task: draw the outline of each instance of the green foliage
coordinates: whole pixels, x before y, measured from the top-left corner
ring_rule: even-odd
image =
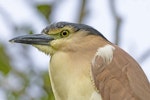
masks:
[[[44,73],[42,76],[44,81],[44,83],[43,87],[47,95],[48,96],[43,97],[42,100],[54,100],[54,96],[52,90],[50,83],[49,73],[48,75],[48,73]]]
[[[0,45],[0,70],[4,75],[5,73],[5,75],[9,73],[11,69],[9,61],[9,57],[7,55],[5,51],[5,47],[4,49],[3,45]]]
[[[51,5],[45,4],[38,4],[40,5],[36,5],[38,6],[36,7],[39,12],[45,17],[48,22],[49,20],[49,19],[51,12],[52,8]]]
[[[7,96],[6,99],[9,100],[54,100],[54,97],[50,83],[49,75],[47,70],[45,71],[38,69],[33,62],[32,58],[29,55],[30,49],[29,47],[31,46],[25,46],[19,45],[19,54],[16,53],[14,58],[19,57],[17,58],[23,59],[23,61],[27,64],[25,65],[20,65],[20,67],[22,67],[26,68],[25,71],[22,71],[15,68],[18,68],[14,65],[11,65],[11,63],[15,63],[12,61],[14,61],[13,57],[9,57],[12,55],[7,54],[6,50],[7,51],[10,51],[5,49],[5,47],[9,46],[5,43],[3,45],[3,42],[0,46],[0,79],[2,79],[0,82],[0,91],[1,91]],[[28,22],[30,23],[23,21],[24,23],[18,25],[13,22],[14,21],[13,16],[11,19],[11,12],[9,17],[9,14],[6,9],[5,12],[1,13],[4,17],[3,18],[5,22],[8,26],[8,30],[11,30],[12,28],[12,34],[25,34],[25,33],[29,34],[33,34],[34,32],[34,28],[31,23],[32,22]],[[47,4],[43,4],[37,3],[36,6],[32,5],[31,9],[37,9],[38,13],[37,16],[41,15],[45,17],[41,17],[41,19],[39,20],[44,22],[46,18],[46,20],[45,24],[50,21],[51,12],[53,11],[54,4],[58,5],[56,4],[62,3],[55,0],[53,1],[55,2]],[[34,92],[36,90],[31,90],[33,85],[39,87],[41,95],[37,98],[38,97],[32,97],[28,91],[29,90],[31,91],[29,92]],[[80,17],[78,22],[82,22],[84,15],[86,15],[84,10],[85,10],[86,7],[81,7],[83,11],[80,11]],[[20,87],[14,88],[16,87],[11,84],[13,83],[11,79],[11,82],[9,81],[11,76],[13,76],[13,79],[16,80],[18,80],[16,85],[20,84]],[[85,6],[86,3],[84,2],[87,0],[83,0],[83,2],[82,6]],[[28,2],[28,3],[33,1],[25,1]],[[48,63],[47,66],[48,68]],[[0,5],[1,7],[1,3]]]
[[[48,76],[48,71],[44,71],[37,69],[33,69],[37,67],[35,66],[30,58],[29,53],[29,46],[20,45],[20,49],[19,47],[21,53],[15,55],[13,56],[18,56],[23,57],[20,59],[25,59],[23,60],[27,63],[28,69],[25,69],[28,71],[21,71],[17,69],[16,69],[15,65],[13,66],[12,67],[10,62],[11,62],[15,63],[12,61],[13,57],[8,57],[11,55],[7,55],[4,45],[6,46],[8,46],[2,43],[0,46],[0,73],[3,73],[2,75],[0,74],[0,79],[2,76],[2,79],[4,80],[0,81],[0,86],[3,90],[2,91],[6,94],[7,98],[7,100],[22,100],[25,96],[26,100],[54,100],[54,98],[50,83],[49,74]],[[34,27],[32,27],[28,22],[27,24],[26,22],[21,25],[12,24],[13,26],[8,28],[11,29],[11,27],[14,33],[15,34],[19,34],[23,33],[32,34],[34,33]],[[34,8],[37,9],[38,9],[38,13],[43,15],[48,22],[49,20],[49,19],[51,11],[51,6],[46,4],[39,4]],[[40,88],[41,94],[38,99],[36,97],[32,97],[32,96],[28,94],[27,90],[32,88],[33,84],[34,85]],[[8,83],[6,87],[4,81],[6,81],[7,82],[11,75],[14,75],[16,80],[19,79],[19,81],[20,82],[16,83],[21,85],[21,88],[14,89],[14,87],[12,87],[11,83]],[[21,65],[21,67],[26,67],[25,65]],[[34,83],[33,81],[32,79],[34,79]],[[48,68],[48,63],[47,66]],[[40,84],[43,83],[42,85]],[[30,91],[32,91],[31,89]]]

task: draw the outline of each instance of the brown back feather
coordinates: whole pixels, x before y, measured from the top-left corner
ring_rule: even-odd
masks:
[[[141,68],[135,60],[125,52],[117,46],[113,45],[115,48],[112,61],[110,64],[105,64],[100,56],[96,56],[95,61],[95,62],[92,66],[92,73],[95,84],[97,88],[102,96],[103,100],[150,100],[150,87],[148,79],[147,80],[146,76]]]

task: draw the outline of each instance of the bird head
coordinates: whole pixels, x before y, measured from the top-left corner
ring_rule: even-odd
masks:
[[[102,34],[95,29],[87,25],[74,23],[63,22],[59,22],[50,25],[43,29],[44,30],[40,33],[42,34],[34,34],[21,36],[11,39],[10,42],[21,43],[26,44],[30,44],[37,48],[41,51],[47,54],[53,55],[56,52],[60,50],[67,51],[76,51],[77,48],[82,48],[82,44],[86,45],[87,47],[89,42],[94,41],[94,38],[98,36],[102,38],[101,39],[107,40]]]

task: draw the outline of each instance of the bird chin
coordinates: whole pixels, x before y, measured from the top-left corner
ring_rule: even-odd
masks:
[[[32,45],[35,47],[40,51],[46,54],[46,55],[50,55],[54,54],[54,51],[52,47],[48,45]]]

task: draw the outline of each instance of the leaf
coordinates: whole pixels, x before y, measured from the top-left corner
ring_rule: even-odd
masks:
[[[45,16],[43,17],[45,17],[47,21],[49,21],[49,17],[51,13],[52,6],[47,4],[39,4],[41,5],[37,5],[37,7],[36,7],[39,12],[43,15]]]
[[[7,74],[8,74],[11,69],[9,61],[9,58],[6,53],[4,48],[0,43],[0,72],[1,72],[6,75]]]

